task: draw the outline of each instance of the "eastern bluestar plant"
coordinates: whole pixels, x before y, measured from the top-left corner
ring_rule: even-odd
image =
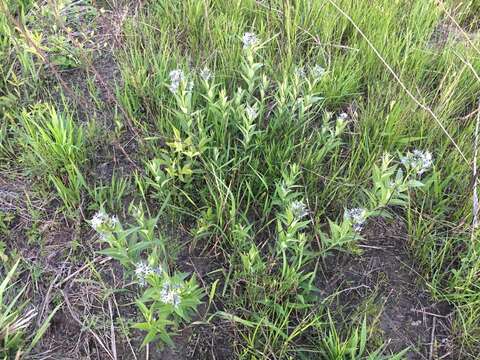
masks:
[[[134,325],[137,329],[145,330],[147,334],[143,343],[146,344],[157,339],[173,346],[171,336],[182,323],[188,323],[199,304],[204,293],[199,287],[194,276],[187,273],[172,271],[168,268],[169,259],[166,249],[163,236],[157,232],[158,218],[146,218],[142,207],[131,206],[131,213],[137,223],[124,228],[116,216],[112,216],[106,213],[103,207],[97,212],[89,222],[93,229],[99,234],[101,240],[108,246],[99,252],[121,262],[126,272],[134,273],[134,279],[139,285],[141,294],[135,302],[144,317],[144,321]]]

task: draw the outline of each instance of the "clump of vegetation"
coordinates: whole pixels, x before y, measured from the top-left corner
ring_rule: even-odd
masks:
[[[479,68],[478,5],[472,0],[459,5],[430,1],[364,3],[344,0],[308,1],[152,1],[140,5],[118,2],[22,0],[0,3],[0,358],[35,356],[121,358],[151,357],[269,359],[401,359],[409,357],[474,359],[479,349],[478,222]]]
[[[52,318],[59,308],[59,305],[54,309],[42,325],[33,333],[26,331],[31,326],[34,319],[37,315],[37,311],[29,305],[28,301],[20,300],[26,289],[26,285],[15,292],[15,284],[13,280],[19,264],[18,260],[4,276],[2,283],[0,283],[0,312],[1,316],[0,321],[0,355],[2,359],[19,358],[29,354],[42,337],[47,329]]]
[[[145,288],[142,295],[137,299],[136,303],[144,318],[145,322],[135,324],[136,328],[146,331],[147,335],[143,343],[147,344],[159,338],[169,345],[173,345],[170,334],[178,325],[181,320],[189,321],[191,312],[199,306],[202,293],[193,276],[186,280],[189,274],[168,271],[169,258],[164,237],[155,233],[158,218],[147,219],[141,207],[132,207],[137,225],[124,229],[116,217],[111,217],[102,209],[94,215],[90,222],[102,241],[109,245],[100,252],[118,261],[124,266],[126,271],[133,271],[140,287]]]

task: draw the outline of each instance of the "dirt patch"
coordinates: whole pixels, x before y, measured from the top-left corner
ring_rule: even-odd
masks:
[[[365,240],[360,244],[364,254],[357,256],[344,255],[329,259],[327,269],[334,269],[333,273],[325,273],[318,286],[324,289],[325,300],[336,299],[336,307],[347,320],[362,312],[367,314],[371,322],[377,325],[382,341],[377,344],[386,343],[386,353],[395,353],[409,348],[406,359],[436,359],[452,352],[452,340],[449,335],[451,316],[451,310],[447,305],[433,301],[407,249],[407,237],[404,225],[398,220],[390,222],[380,219],[373,219],[364,231]]]
[[[231,360],[235,359],[231,339],[231,334],[233,330],[230,323],[226,322],[218,322],[210,324],[200,324],[191,326],[185,329],[178,335],[174,337],[175,348],[166,348],[161,351],[151,351],[150,358],[157,360],[216,360]]]
[[[216,359],[221,360],[226,360],[235,359],[233,350],[234,344],[234,331],[233,324],[227,321],[219,320],[214,320],[207,323],[207,317],[220,308],[221,304],[213,304],[209,310],[207,307],[208,299],[204,298],[203,303],[198,309],[198,313],[191,325],[183,329],[180,334],[174,337],[175,348],[166,348],[159,352],[156,357],[152,355],[151,359],[172,360],[187,360],[191,359],[206,360]],[[203,246],[199,246],[190,253],[188,252],[187,247],[184,247],[177,260],[180,271],[188,272],[194,274],[198,281],[205,289],[216,280],[223,281],[219,273],[212,274],[212,271],[222,266],[218,259],[212,256],[201,256],[199,249]]]
[[[94,48],[88,49],[88,45],[80,44],[71,36],[69,37],[76,48],[85,47],[89,50],[91,54],[79,56],[83,66],[62,71],[60,75],[65,83],[78,96],[74,99],[78,101],[77,116],[80,121],[86,121],[92,118],[99,120],[107,127],[111,127],[115,118],[117,106],[114,91],[116,85],[121,85],[121,78],[119,68],[114,56],[115,49],[121,46],[121,29],[130,9],[126,7],[109,9],[96,18],[93,24],[96,28],[86,31],[93,34],[89,39],[89,43],[96,44]],[[89,87],[89,79],[94,84],[94,90]],[[56,102],[61,104],[61,100]]]

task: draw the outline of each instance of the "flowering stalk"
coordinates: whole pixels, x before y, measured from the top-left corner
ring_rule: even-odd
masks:
[[[276,250],[282,257],[282,278],[285,278],[291,271],[302,272],[301,268],[305,261],[304,249],[306,242],[306,236],[302,231],[307,227],[310,222],[307,218],[309,211],[305,203],[299,199],[301,194],[295,191],[296,186],[295,183],[300,173],[300,169],[297,165],[293,165],[288,172],[284,172],[283,177],[283,181],[277,184],[276,197],[275,203],[278,204],[283,211],[277,214],[277,232],[278,236]],[[293,263],[294,269],[290,268]]]
[[[132,214],[136,221],[137,225],[124,230],[116,217],[108,215],[103,209],[96,213],[90,221],[90,225],[100,234],[102,240],[110,246],[100,252],[120,261],[127,271],[132,269],[137,282],[143,290],[143,294],[136,302],[144,317],[144,322],[135,324],[135,327],[148,332],[143,344],[146,344],[158,338],[168,344],[173,345],[170,336],[170,328],[178,328],[180,321],[190,321],[189,314],[194,311],[201,301],[202,293],[193,276],[187,280],[188,274],[175,272],[171,276],[167,266],[162,265],[168,263],[168,257],[162,236],[158,237],[156,233],[158,218],[146,218],[141,206],[131,206]],[[146,257],[147,261],[142,259]]]
[[[250,97],[252,97],[258,81],[258,77],[257,72],[262,68],[263,64],[255,62],[254,56],[259,42],[255,34],[251,33],[245,33],[243,39],[245,56],[243,57],[242,66],[242,76],[245,81],[247,85],[247,91]]]
[[[178,107],[177,116],[181,124],[183,124],[184,130],[188,130],[190,128],[192,121],[193,104],[192,103],[193,85],[194,87],[193,81],[188,79],[188,77],[183,70],[179,69],[175,69],[169,72],[170,83],[168,86],[169,89],[175,97]]]

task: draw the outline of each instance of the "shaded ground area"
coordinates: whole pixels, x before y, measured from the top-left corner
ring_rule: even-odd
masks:
[[[395,353],[410,347],[406,359],[445,359],[452,355],[452,340],[449,336],[449,330],[451,310],[446,304],[436,303],[430,296],[421,277],[415,268],[412,258],[408,252],[406,231],[402,223],[398,220],[390,222],[378,218],[371,221],[364,231],[365,240],[360,245],[363,251],[361,256],[343,256],[333,259],[329,259],[327,269],[334,270],[324,274],[324,278],[320,281],[319,287],[325,289],[325,301],[336,301],[335,305],[347,319],[364,312],[368,314],[370,320],[378,324],[380,337],[387,342],[387,352]]]
[[[31,358],[38,359],[72,360],[77,359],[194,359],[234,359],[233,346],[232,325],[229,321],[215,320],[207,322],[208,317],[217,309],[218,304],[212,304],[209,309],[206,298],[192,323],[177,330],[177,334],[173,338],[176,347],[169,348],[155,342],[146,347],[141,345],[146,333],[131,328],[131,324],[142,320],[135,304],[135,299],[140,290],[129,275],[124,274],[121,265],[107,257],[95,255],[98,245],[97,239],[87,227],[76,233],[74,224],[58,223],[45,234],[41,234],[40,245],[30,245],[27,239],[28,226],[20,226],[15,229],[15,242],[7,242],[8,252],[15,248],[24,255],[30,266],[38,268],[38,280],[22,276],[22,282],[27,284],[32,302],[38,314],[38,324],[61,302],[62,306],[52,319],[51,324]],[[193,273],[202,284],[207,285],[219,278],[219,274],[211,274],[219,265],[210,257],[190,253],[185,249],[178,256],[178,265],[181,271]],[[183,233],[179,229],[176,236],[172,235],[171,240],[180,243],[184,237],[177,234]],[[61,251],[56,251],[51,243],[56,239]],[[78,247],[79,238],[83,239],[83,244]]]
[[[9,186],[9,179],[0,179],[1,200],[2,210],[14,213],[10,226],[14,241],[6,241],[8,250],[17,248],[33,266],[39,268],[38,279],[27,279],[32,299],[40,315],[38,320],[44,319],[58,301],[64,302],[64,307],[55,315],[36,358],[76,359],[82,356],[92,359],[108,359],[114,348],[118,359],[132,359],[132,353],[139,351],[143,336],[141,332],[124,329],[119,324],[119,317],[135,321],[137,315],[133,304],[135,289],[128,285],[128,279],[124,279],[119,265],[102,257],[95,256],[95,240],[90,233],[82,233],[83,243],[80,248],[74,248],[80,234],[75,234],[75,224],[68,224],[58,217],[44,221],[42,227],[32,232],[32,221],[24,210],[28,189],[24,186]],[[400,220],[390,221],[378,218],[370,221],[363,234],[366,239],[359,245],[364,252],[360,255],[332,254],[326,261],[323,274],[316,287],[324,290],[324,302],[328,304],[340,322],[354,321],[364,314],[368,315],[369,321],[376,329],[379,343],[387,342],[387,352],[397,352],[410,347],[406,359],[455,359],[453,339],[450,334],[451,310],[447,305],[433,301],[408,251],[406,230]],[[233,325],[225,321],[206,323],[206,304],[200,308],[195,322],[178,332],[174,339],[177,346],[173,349],[161,349],[152,344],[149,349],[149,359],[233,359]],[[182,271],[194,273],[204,285],[210,284],[219,277],[211,272],[221,267],[212,257],[188,252],[186,246],[177,259]],[[78,262],[75,255],[78,251],[91,252],[91,265]],[[44,204],[29,195],[31,205],[43,208]],[[31,245],[30,236],[39,237],[41,246]],[[136,356],[143,359],[146,351],[144,347]],[[110,331],[111,324],[115,324],[115,332]],[[184,243],[185,235],[176,240]],[[209,313],[217,311],[213,304]],[[113,289],[122,289],[113,295]],[[85,237],[93,240],[85,242]]]
[[[175,347],[171,348],[158,349],[153,346],[151,352],[151,359],[174,360],[192,359],[205,360],[213,359],[222,360],[231,360],[235,359],[233,349],[235,340],[233,335],[234,329],[232,323],[225,320],[215,319],[209,320],[210,315],[220,309],[221,305],[219,301],[213,302],[210,305],[207,297],[205,297],[193,322],[182,330],[174,337]],[[206,288],[217,280],[222,282],[222,278],[221,273],[214,271],[226,266],[223,264],[219,263],[217,258],[213,255],[199,253],[202,246],[197,246],[197,248],[189,251],[188,247],[183,248],[178,257],[177,262],[181,271],[194,274],[200,283]],[[186,233],[183,239],[186,240]]]
[[[151,357],[152,359],[173,360],[191,359],[206,360],[214,359],[221,360],[235,360],[232,344],[230,342],[231,338],[228,333],[231,324],[225,323],[219,323],[217,324],[211,324],[195,325],[184,330],[180,335],[175,338],[176,344],[176,348],[168,348],[162,351],[153,352]]]

